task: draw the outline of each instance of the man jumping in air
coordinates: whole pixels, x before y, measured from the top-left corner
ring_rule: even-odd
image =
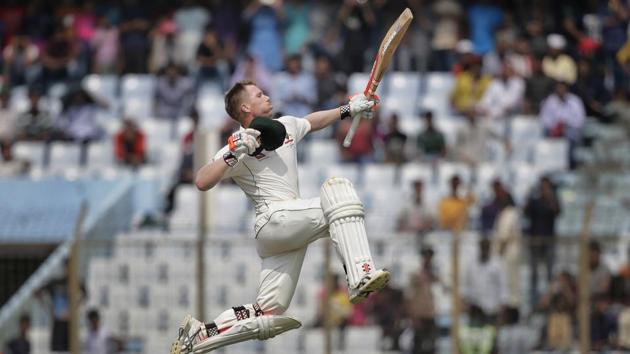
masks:
[[[297,166],[297,144],[306,134],[326,127],[338,120],[359,115],[368,119],[372,119],[375,100],[369,100],[362,94],[353,95],[348,104],[334,109],[311,113],[303,118],[285,116],[275,120],[271,118],[273,106],[269,98],[253,82],[243,81],[235,84],[225,95],[226,112],[243,127],[228,139],[228,144],[217,153],[212,160],[197,172],[195,182],[198,189],[206,191],[214,187],[222,179],[231,177],[254,204],[256,212],[255,235],[257,251],[262,261],[259,290],[255,302],[226,310],[211,322],[205,323],[187,316],[171,349],[171,354],[188,353],[205,353],[230,344],[252,339],[264,340],[286,331],[300,327],[301,323],[295,319],[282,315],[287,309],[293,296],[308,245],[317,239],[330,236],[337,251],[342,260],[348,283],[350,301],[357,304],[370,294],[383,288],[390,279],[389,272],[375,267],[369,248],[365,229],[363,205],[349,180],[339,177],[331,177],[324,182],[318,198],[302,199],[299,194]]]

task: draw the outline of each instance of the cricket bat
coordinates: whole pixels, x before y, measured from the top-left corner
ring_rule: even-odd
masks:
[[[376,91],[383,75],[389,64],[394,53],[407,30],[413,18],[411,10],[407,7],[389,29],[382,41],[379,48],[374,61],[371,72],[364,94],[368,98],[372,97]],[[343,146],[347,148],[351,145],[352,139],[361,120],[361,116],[359,115],[353,118],[352,124],[343,142]]]

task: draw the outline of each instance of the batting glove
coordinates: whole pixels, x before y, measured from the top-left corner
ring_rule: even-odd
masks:
[[[251,155],[260,147],[260,143],[258,139],[260,135],[260,131],[249,128],[233,133],[228,139],[228,143],[229,151],[223,156],[225,163],[232,167],[245,155]]]
[[[356,115],[360,115],[363,118],[372,119],[374,115],[374,112],[379,101],[379,97],[375,95],[369,99],[362,93],[354,94],[350,99],[349,104],[350,110],[350,114],[353,119]]]

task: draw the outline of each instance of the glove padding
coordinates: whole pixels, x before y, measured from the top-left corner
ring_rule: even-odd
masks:
[[[351,117],[353,118],[359,115],[363,118],[372,119],[374,115],[374,111],[378,102],[378,96],[374,95],[373,97],[369,99],[362,93],[354,94],[350,99],[349,104]]]
[[[233,133],[228,139],[228,144],[230,152],[238,159],[240,160],[244,154],[251,155],[260,147],[260,143],[258,139],[260,135],[260,131],[253,129],[249,128]]]

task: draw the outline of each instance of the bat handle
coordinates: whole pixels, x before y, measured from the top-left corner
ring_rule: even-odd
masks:
[[[344,140],[343,145],[347,149],[351,144],[354,135],[357,129],[361,119],[361,115],[358,115],[353,118],[352,124]]]

